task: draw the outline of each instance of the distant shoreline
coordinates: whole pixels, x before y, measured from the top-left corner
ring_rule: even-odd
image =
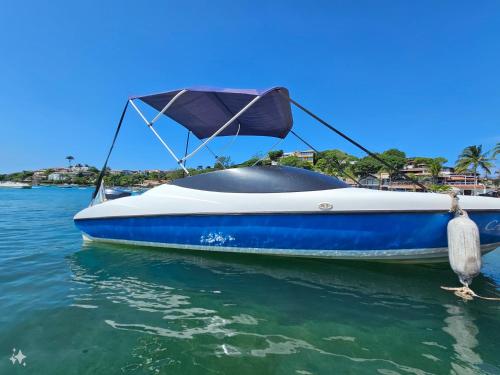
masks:
[[[500,179],[491,171],[482,167],[489,175],[481,176],[478,167],[473,167],[472,159],[460,159],[455,166],[446,166],[447,159],[440,157],[433,158],[425,157],[407,157],[405,152],[397,149],[390,149],[377,154],[377,158],[367,156],[360,158],[338,149],[319,151],[310,150],[286,152],[282,150],[271,151],[266,155],[257,155],[242,163],[234,164],[228,156],[217,156],[213,166],[205,166],[187,167],[190,176],[229,168],[280,165],[307,169],[339,178],[351,186],[382,190],[413,191],[444,191],[455,190],[464,195],[474,195],[479,193],[498,192]],[[68,156],[69,166],[17,172],[9,174],[0,174],[0,182],[12,181],[34,185],[67,187],[69,185],[81,187],[94,187],[101,171],[95,167],[85,164],[71,165],[75,158]],[[170,170],[114,170],[107,168],[104,179],[104,186],[143,188],[150,188],[167,183],[187,176],[182,169]],[[463,153],[479,152],[484,159],[485,166],[491,165],[498,152],[494,150],[481,154],[482,146],[468,146]],[[489,153],[493,154],[491,158],[485,158]],[[394,166],[389,171],[387,165]]]

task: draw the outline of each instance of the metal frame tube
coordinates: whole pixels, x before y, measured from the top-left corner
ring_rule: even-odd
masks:
[[[263,156],[254,163],[253,162],[252,167],[256,165],[261,161],[264,160],[269,153],[270,152],[276,148],[280,143],[284,141],[284,138],[280,139],[277,140],[279,141],[276,141],[264,156]]]
[[[193,151],[182,159],[180,160],[182,161],[186,160],[192,157],[193,156],[202,148],[214,138],[224,130],[230,125],[256,102],[261,98],[261,96],[257,96],[253,99],[244,107],[220,128],[211,136],[207,139]]]
[[[182,90],[173,97],[165,106],[155,117],[151,122],[151,125],[155,123],[160,117],[162,115],[166,112],[177,99],[187,91],[185,88],[184,90]]]
[[[203,146],[213,155],[216,160],[218,159],[218,155],[212,150],[208,147],[208,145]],[[201,141],[201,140],[194,135],[194,133],[192,133],[196,138],[197,139]],[[227,169],[223,166],[222,165],[223,169]],[[187,153],[187,151],[185,155],[186,157]],[[182,161],[185,162],[185,160]]]
[[[220,154],[222,154],[226,152],[233,144],[238,136],[241,128],[241,124],[238,123],[238,130],[234,137],[228,142],[220,152]]]
[[[162,144],[168,151],[171,155],[186,173],[187,174],[189,175],[189,172],[185,167],[181,161],[181,160],[178,159],[175,154],[170,148],[163,140],[153,127],[154,126],[149,126],[149,128],[155,135]]]
[[[149,122],[138,108],[135,104],[131,98],[129,101],[130,103],[143,120],[146,124],[147,125],[149,126],[150,124]]]
[[[156,131],[153,127],[153,123],[148,122],[146,118],[145,117],[132,100],[129,100],[134,109],[135,109],[144,121],[148,127],[158,139],[176,161],[181,167],[184,171],[185,173],[189,175],[189,172],[185,167],[182,162],[175,154],[172,150],[161,137]],[[175,97],[169,102],[170,105],[175,98]]]

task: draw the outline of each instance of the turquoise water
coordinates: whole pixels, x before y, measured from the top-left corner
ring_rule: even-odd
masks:
[[[0,190],[0,374],[331,374],[335,373],[398,374],[452,373],[461,374],[500,374],[500,303],[476,300],[466,303],[439,289],[440,285],[457,285],[456,278],[446,265],[423,266],[301,260],[280,258],[214,254],[102,245],[83,245],[71,217],[88,203],[91,189],[38,188],[30,190]],[[483,295],[500,296],[500,249],[484,257],[483,274],[473,282],[474,289]],[[9,361],[14,349],[25,354],[25,366]]]

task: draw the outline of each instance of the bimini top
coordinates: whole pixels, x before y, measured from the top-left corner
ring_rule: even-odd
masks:
[[[285,138],[292,127],[293,122],[287,89],[283,87],[275,87],[261,90],[255,89],[235,89],[199,87],[130,98],[138,99],[159,111],[163,110],[175,96],[175,101],[163,113],[191,131],[200,139],[208,138],[212,135],[253,100],[259,97],[251,106],[217,136],[240,135],[267,136],[281,138]]]
[[[284,166],[254,166],[221,170],[192,176],[179,179],[172,181],[172,185],[193,189],[217,192],[238,193],[274,193],[295,192],[324,190],[345,188],[350,186],[337,178],[304,169]]]

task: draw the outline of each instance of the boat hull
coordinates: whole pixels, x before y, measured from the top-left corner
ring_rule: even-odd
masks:
[[[11,189],[31,189],[32,187],[31,185],[25,184],[0,184],[0,188]]]
[[[366,212],[344,213],[223,214],[167,215],[93,218],[74,220],[77,226],[88,240],[138,245],[212,251],[248,253],[327,258],[410,261],[438,261],[447,259],[447,242],[446,227],[453,214],[446,212],[418,212]],[[500,228],[497,212],[478,211],[469,213],[471,218],[479,226],[482,252],[492,251],[500,245]]]

